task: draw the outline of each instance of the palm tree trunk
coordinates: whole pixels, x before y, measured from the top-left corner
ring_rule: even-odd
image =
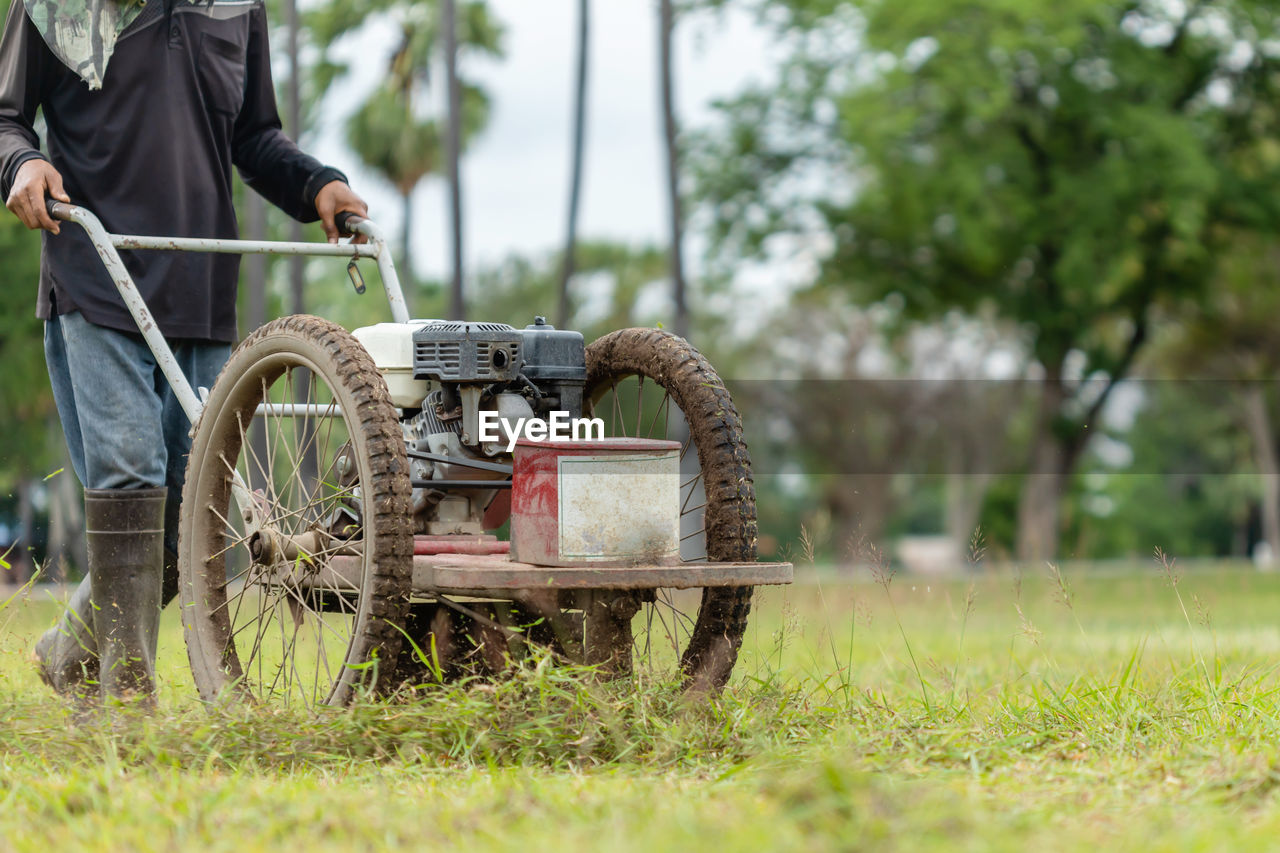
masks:
[[[31,479],[24,477],[17,482],[17,495],[18,501],[17,514],[18,530],[13,550],[6,558],[13,569],[10,580],[15,584],[25,583],[34,573],[34,552],[33,548],[34,522],[34,510],[31,491],[33,483]]]
[[[66,570],[70,561],[69,551],[71,543],[70,520],[68,516],[68,501],[64,500],[65,490],[63,484],[68,478],[66,470],[48,482],[48,525],[45,550],[46,558],[46,580],[54,582],[64,582],[66,578]]]
[[[296,0],[285,0],[288,31],[289,76],[287,90],[288,131],[296,142],[301,137],[301,118],[299,41],[300,23]],[[291,299],[290,311],[295,314],[305,314],[304,274],[304,260],[302,256],[291,256],[289,262],[289,275]],[[318,463],[314,443],[307,440],[315,426],[310,420],[304,419],[300,425],[304,442],[301,446],[310,448],[299,461],[302,483],[311,484],[318,475]],[[310,386],[310,375],[306,369],[294,371],[294,400],[304,402]],[[302,227],[298,220],[290,219],[290,241],[302,242]]]
[[[460,176],[461,118],[461,94],[457,72],[457,32],[455,0],[443,0],[443,26],[445,38],[445,62],[448,105],[447,155],[450,191],[450,217],[452,229],[452,263],[451,318],[457,320],[463,319],[465,312],[463,285],[463,245]]]
[[[1061,375],[1061,364],[1046,369],[1046,376],[1040,386],[1040,398],[1032,437],[1029,471],[1024,480],[1019,498],[1017,530],[1017,555],[1020,560],[1035,563],[1056,559],[1059,555],[1060,515],[1061,503],[1066,483],[1065,473],[1069,468],[1062,439],[1055,433],[1054,424],[1063,406],[1066,393]]]
[[[268,316],[266,280],[267,276],[267,255],[248,255],[243,258],[242,267],[249,293],[247,306],[248,316],[245,326],[250,332],[267,323]],[[250,240],[266,240],[266,215],[265,200],[256,192],[251,190],[246,192],[245,215],[245,227]],[[266,459],[267,439],[265,427],[260,419],[256,419],[251,423],[249,437],[250,445],[258,459]],[[255,482],[253,488],[266,488],[266,483]]]
[[[1280,551],[1280,463],[1277,459],[1274,434],[1263,389],[1261,383],[1251,383],[1245,392],[1245,423],[1253,445],[1255,462],[1262,482],[1262,510],[1261,514],[1262,536],[1268,547],[1258,551],[1259,558],[1258,567],[1265,570],[1275,570]]]
[[[408,282],[413,282],[412,251],[412,220],[413,216],[412,189],[402,193],[401,251],[400,268],[400,275]]]
[[[572,163],[565,246],[561,274],[557,323],[562,328],[569,327],[570,303],[569,288],[571,279],[575,271],[577,232],[584,153],[585,117],[588,76],[589,46],[589,0],[579,0],[579,20]]]
[[[249,331],[255,329],[267,322],[266,274],[266,265],[267,259],[265,255],[254,254],[245,256],[242,260],[242,268],[249,293],[247,306],[248,314],[246,325]],[[249,240],[266,240],[265,201],[258,193],[250,190],[245,193],[245,230]]]
[[[300,24],[296,0],[285,0],[287,29],[288,34],[287,45],[289,72],[287,87],[287,131],[297,142],[301,133],[299,37]],[[303,272],[303,257],[294,255],[289,262],[291,303],[290,310],[294,313],[305,313]],[[294,220],[290,221],[290,241],[302,241],[301,224]]]
[[[83,491],[80,483],[71,472],[72,468],[65,446],[62,448],[65,474],[57,487],[59,499],[63,506],[68,538],[67,547],[68,558],[77,570],[77,575],[88,575],[87,545],[83,499]],[[68,575],[54,578],[62,583],[69,580]]]
[[[83,492],[67,457],[67,451],[63,450],[63,472],[46,481],[49,497],[49,532],[45,539],[45,579],[64,584],[72,574],[67,570],[73,566],[81,573],[88,573],[88,558],[84,544],[84,513]]]
[[[674,309],[674,329],[676,334],[687,338],[689,321],[686,300],[686,290],[682,250],[682,214],[678,175],[679,170],[677,141],[678,131],[675,114],[672,73],[672,39],[674,24],[672,0],[660,0],[660,59],[661,89],[667,169],[667,183],[670,217],[670,256]]]

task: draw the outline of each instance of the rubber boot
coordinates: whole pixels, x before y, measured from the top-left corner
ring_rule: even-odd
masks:
[[[154,707],[155,675],[154,670],[163,582],[163,534],[166,488],[85,491],[86,526],[89,570],[93,596],[93,625],[99,653],[99,685],[101,698],[149,710]]]
[[[35,648],[36,665],[42,680],[56,692],[67,697],[86,699],[98,693],[98,644],[93,632],[93,608],[91,602],[91,578],[86,576],[73,593],[57,624],[42,635]],[[162,611],[176,595],[178,586],[177,555],[166,547],[164,551],[164,572],[160,607]],[[178,506],[171,493],[166,503],[165,514],[165,542],[177,542]],[[153,645],[151,654],[153,661],[157,650]]]
[[[178,590],[177,554],[181,499],[181,489],[169,486],[164,515],[164,569],[161,604],[162,611],[176,597]]]
[[[93,633],[93,612],[90,580],[86,577],[79,585],[68,602],[57,624],[44,633],[35,646],[37,669],[43,681],[58,693],[73,698],[88,700],[97,694],[98,666],[97,643]]]

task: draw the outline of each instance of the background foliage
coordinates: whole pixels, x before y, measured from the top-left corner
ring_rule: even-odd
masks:
[[[1116,558],[1145,553],[1155,544],[1188,556],[1267,556],[1280,550],[1280,466],[1276,445],[1277,297],[1279,13],[1269,2],[925,0],[907,5],[867,0],[704,0],[676,5],[675,38],[717,15],[750,13],[769,35],[777,62],[746,89],[720,103],[716,122],[680,127],[672,145],[690,242],[710,249],[689,272],[690,335],[733,383],[756,458],[765,549],[795,541],[802,524],[821,552],[856,562],[859,542],[942,535],[960,555],[978,528],[990,556]],[[448,117],[435,108],[444,78],[440,6],[433,2],[331,0],[307,5],[301,16],[298,88],[305,145],[349,72],[336,48],[374,23],[391,23],[394,40],[369,60],[386,70],[382,84],[343,115],[351,156],[370,166],[403,199],[402,274],[417,314],[443,316],[448,309],[442,286],[413,276],[408,222],[416,187],[445,173],[441,139]],[[39,241],[6,218],[0,224],[11,296],[0,305],[0,395],[8,441],[0,459],[0,529],[23,550],[75,564],[77,486],[65,470],[32,311]],[[674,323],[669,246],[625,246],[578,235],[570,223],[568,250],[510,259],[465,274],[470,316],[522,325],[565,304],[589,339],[622,325]],[[482,136],[494,105],[482,68],[505,55],[505,25],[487,3],[457,4],[464,143]],[[306,266],[306,309],[354,326],[384,319],[376,295],[355,301],[340,269],[322,262]],[[290,310],[287,265],[272,263],[242,287],[243,319]],[[744,270],[791,280],[782,311],[765,317],[755,312]],[[277,57],[289,43],[287,8],[272,5]],[[260,233],[281,239],[289,232],[278,212],[269,210]],[[291,82],[277,67],[282,105]]]

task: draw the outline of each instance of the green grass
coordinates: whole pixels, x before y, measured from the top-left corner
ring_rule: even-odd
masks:
[[[900,576],[886,586],[866,579],[761,591],[734,682],[718,702],[690,707],[665,684],[601,683],[555,666],[534,666],[504,681],[422,689],[414,701],[362,704],[345,712],[210,710],[194,702],[177,623],[166,622],[161,658],[163,714],[135,725],[80,723],[42,688],[27,660],[33,639],[54,617],[57,607],[41,591],[0,610],[0,849],[41,850],[103,844],[120,849],[262,849],[287,844],[323,850],[415,846],[510,850],[602,848],[624,850],[857,849],[1268,849],[1280,832],[1280,577],[1227,566],[1187,572],[1176,585],[1154,564],[1112,574],[1029,572],[1021,582],[1002,572],[942,582]]]

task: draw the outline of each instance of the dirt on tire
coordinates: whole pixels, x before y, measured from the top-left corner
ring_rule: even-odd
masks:
[[[587,399],[595,403],[616,382],[628,376],[644,376],[661,386],[685,415],[701,468],[706,496],[705,520],[707,556],[711,562],[747,562],[756,560],[758,533],[755,494],[750,460],[739,414],[726,387],[705,357],[685,339],[658,329],[633,328],[615,331],[587,346]],[[681,666],[689,692],[715,692],[727,683],[740,650],[750,610],[753,591],[751,587],[704,588],[697,618],[688,646],[681,652]]]
[[[214,386],[196,428],[183,493],[179,553],[180,588],[190,663],[202,698],[210,702],[222,695],[238,676],[230,625],[226,609],[214,610],[219,595],[226,600],[224,530],[198,512],[207,507],[229,507],[231,487],[223,459],[237,460],[242,448],[245,429],[263,398],[262,389],[283,374],[289,357],[297,357],[316,367],[342,404],[352,441],[361,460],[365,542],[373,551],[367,555],[346,663],[326,700],[328,704],[345,704],[353,698],[357,682],[378,691],[390,685],[392,665],[400,649],[412,575],[411,484],[403,437],[386,385],[368,353],[344,328],[319,317],[295,314],[266,324],[244,339],[232,354]],[[385,664],[364,669],[357,678],[349,668],[376,659]]]

